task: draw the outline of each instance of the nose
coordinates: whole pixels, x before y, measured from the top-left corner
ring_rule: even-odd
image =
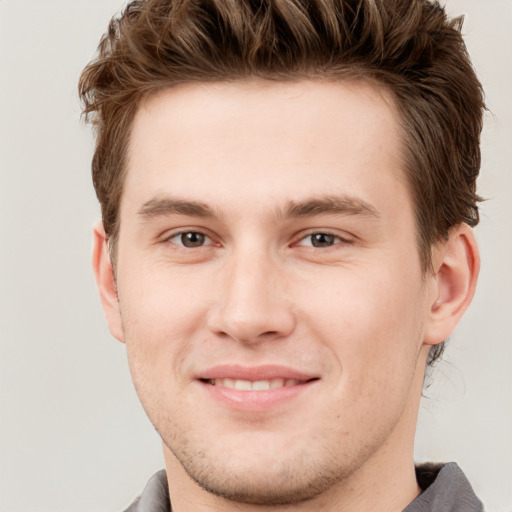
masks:
[[[217,300],[209,315],[208,324],[209,330],[219,336],[228,337],[245,344],[255,344],[267,340],[273,340],[287,337],[294,331],[296,321],[292,306],[288,298],[286,278],[276,262],[273,262],[269,254],[233,254],[219,276]]]

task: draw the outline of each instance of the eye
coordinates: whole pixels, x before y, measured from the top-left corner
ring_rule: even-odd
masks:
[[[193,231],[187,232],[182,232],[175,235],[169,238],[168,241],[182,247],[189,248],[195,248],[204,246],[211,245],[212,241],[208,236],[202,233]]]
[[[309,247],[322,248],[326,248],[331,247],[337,244],[345,242],[348,243],[348,241],[338,236],[332,234],[319,232],[317,233],[313,233],[305,237],[299,241],[298,245]]]

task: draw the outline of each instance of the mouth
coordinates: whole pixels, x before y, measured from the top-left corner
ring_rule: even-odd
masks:
[[[318,378],[314,378],[303,380],[278,377],[266,380],[258,380],[254,381],[230,378],[200,379],[203,383],[218,387],[243,391],[267,391],[287,387],[295,386],[318,380]]]
[[[227,365],[211,368],[197,377],[206,394],[216,402],[235,410],[251,412],[263,412],[286,403],[299,403],[294,401],[301,396],[309,396],[308,391],[319,381],[320,377],[303,373],[287,367],[273,365],[254,367],[245,367],[237,365]]]

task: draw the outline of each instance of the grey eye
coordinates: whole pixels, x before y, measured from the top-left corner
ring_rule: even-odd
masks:
[[[196,248],[211,244],[210,238],[204,234],[199,232],[185,232],[179,233],[170,238],[170,241],[178,245],[188,248]]]
[[[340,239],[334,235],[329,234],[325,233],[314,233],[308,237],[310,240],[312,246],[319,248],[329,247],[335,244]]]
[[[189,232],[187,233],[181,233],[181,243],[186,247],[199,247],[205,244],[206,236],[200,233],[196,232]]]

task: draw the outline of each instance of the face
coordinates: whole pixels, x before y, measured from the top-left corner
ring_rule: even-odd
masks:
[[[414,412],[424,367],[421,359],[428,294],[417,249],[413,209],[400,158],[401,143],[392,103],[381,91],[362,83],[278,83],[250,82],[240,84],[188,85],[153,96],[136,115],[130,145],[127,174],[121,205],[117,270],[120,328],[118,337],[125,342],[132,375],[143,406],[164,441],[168,469],[185,472],[209,492],[242,502],[274,504],[305,500],[328,491],[380,460],[392,448],[399,451],[397,431],[406,445],[412,437]]]

